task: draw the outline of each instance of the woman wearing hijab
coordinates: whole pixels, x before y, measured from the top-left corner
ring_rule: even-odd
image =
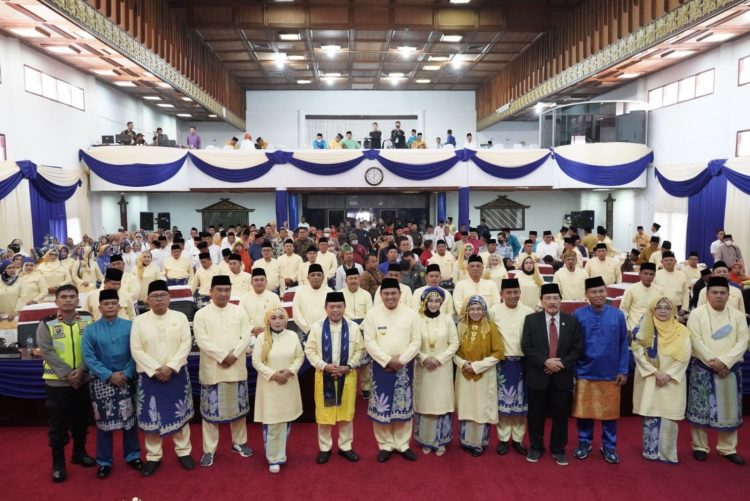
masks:
[[[64,266],[70,276],[72,281],[73,270],[75,264],[75,260],[71,254],[70,249],[67,245],[62,245],[58,247],[59,254],[58,261]]]
[[[456,328],[451,316],[440,312],[445,298],[445,291],[438,287],[429,286],[421,293],[420,320],[421,344],[416,360],[414,375],[414,435],[416,442],[420,444],[425,455],[434,450],[439,457],[446,452],[446,447],[452,440],[452,416],[454,409],[453,369],[451,361],[458,348],[459,343]]]
[[[37,271],[35,262],[31,257],[24,258],[22,271],[18,280],[19,286],[19,297],[16,303],[15,311],[20,312],[25,306],[43,301],[48,293],[48,286],[42,274]]]
[[[286,311],[279,307],[267,311],[265,317],[265,331],[258,335],[252,355],[252,363],[258,374],[256,386],[254,420],[263,423],[263,434],[265,451],[270,473],[279,473],[281,465],[286,463],[286,448],[287,438],[291,430],[291,423],[302,414],[302,405],[300,389],[297,374],[304,360],[304,354],[297,334],[286,328],[288,319]]]
[[[689,330],[675,319],[677,313],[673,304],[667,297],[660,297],[653,302],[644,316],[640,328],[633,332],[632,352],[636,363],[633,396],[633,413],[643,416],[643,455],[646,459],[674,463],[678,463],[677,452],[678,422],[684,419],[687,401],[687,384],[686,371],[691,357],[691,343]]]
[[[501,257],[496,254],[489,255],[488,264],[483,273],[483,278],[494,281],[500,291],[501,285],[503,279],[507,278],[507,271],[503,265]]]
[[[110,267],[110,260],[113,253],[113,246],[106,243],[104,244],[100,244],[98,249],[97,254],[96,260],[100,270],[102,273],[106,272],[106,269]]]
[[[140,285],[138,302],[143,303],[143,307],[147,306],[147,292],[150,284],[157,280],[163,280],[162,273],[160,269],[152,262],[152,255],[150,251],[144,251],[138,256],[133,274]]]
[[[494,324],[487,317],[487,308],[485,300],[480,296],[470,296],[464,307],[458,327],[459,347],[454,359],[458,369],[455,380],[456,404],[459,422],[460,443],[464,450],[476,457],[482,455],[488,444],[490,425],[498,423],[497,386],[496,366],[504,357],[504,350],[500,334]]]
[[[539,306],[539,300],[541,288],[544,282],[539,272],[537,265],[531,257],[527,257],[522,262],[521,268],[515,273],[515,277],[519,282],[521,290],[521,303],[537,311]]]
[[[138,253],[134,252],[133,245],[127,240],[123,242],[121,249],[122,249],[122,253],[123,261],[125,265],[125,272],[130,273],[133,271],[136,266],[136,261],[138,257]]]
[[[73,268],[72,278],[74,285],[78,288],[79,292],[88,292],[96,289],[99,283],[103,282],[104,276],[100,269],[98,264],[93,257],[92,247],[87,246],[78,248],[76,259],[76,263]]]
[[[45,302],[53,302],[56,290],[59,286],[72,283],[71,277],[66,267],[59,260],[59,251],[53,247],[45,253],[37,266],[37,272],[43,276],[47,284],[48,292]]]
[[[3,280],[0,280],[0,319],[5,319],[12,321],[15,317],[15,306],[19,296],[18,269],[12,260],[7,259],[0,262],[0,276]]]
[[[473,255],[474,248],[472,244],[460,242],[457,245],[457,250],[456,265],[454,269],[454,275],[453,279],[455,283],[468,278],[468,260],[471,255]]]

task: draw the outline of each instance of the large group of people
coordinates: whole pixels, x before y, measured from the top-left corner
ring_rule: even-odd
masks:
[[[356,395],[365,396],[381,463],[397,454],[412,462],[419,458],[410,447],[412,437],[424,454],[445,455],[452,442],[455,418],[460,449],[480,457],[489,445],[491,425],[495,425],[500,456],[514,451],[537,463],[548,448],[555,463],[567,466],[567,417],[577,418],[578,438],[572,457],[584,461],[593,451],[595,422],[601,421],[600,454],[606,463],[618,464],[617,433],[621,388],[633,376],[633,411],[643,417],[643,458],[676,464],[679,421],[691,424],[693,458],[705,462],[710,450],[706,429],[718,430],[717,452],[736,465],[746,464],[737,451],[737,430],[742,423],[741,363],[748,348],[748,327],[740,285],[728,279],[741,258],[731,264],[717,260],[711,269],[702,269],[694,252],[679,266],[668,243],[638,232],[628,256],[619,256],[604,228],[585,229],[582,239],[576,227],[544,232],[540,242],[533,231],[522,244],[508,227],[493,236],[483,220],[477,227],[456,228],[450,219],[438,225],[388,224],[379,220],[318,229],[302,221],[294,231],[277,225],[192,228],[185,239],[179,229],[117,233],[76,243],[48,239],[41,249],[26,249],[18,239],[10,243],[1,263],[3,296],[15,295],[3,315],[11,318],[29,304],[54,301],[58,312],[38,325],[37,341],[44,363],[53,481],[62,482],[67,476],[65,446],[73,436],[73,464],[96,467],[99,479],[111,475],[113,431],[122,430],[124,460],[144,476],[154,475],[162,461],[162,438],[171,436],[180,465],[193,470],[189,422],[195,415],[187,358],[194,343],[200,353],[201,467],[211,467],[218,450],[219,425],[230,424],[233,453],[250,457],[246,418],[249,411],[263,427],[263,447],[270,471],[275,474],[287,460],[286,441],[293,422],[303,413],[298,375],[306,359],[315,372],[315,417],[318,424],[318,464],[328,463],[333,449],[332,430],[338,428],[337,454],[352,463],[360,458],[352,446]],[[185,314],[170,308],[170,288],[190,288],[197,302],[191,327]],[[634,269],[640,280],[626,289],[618,307],[608,304],[608,288]],[[92,406],[96,423],[96,458],[85,450],[88,413]],[[248,383],[248,362],[258,373],[252,408]],[[563,312],[565,299],[586,302],[572,313]],[[291,323],[281,298],[293,291]],[[544,438],[546,416],[553,421],[548,443]],[[138,429],[143,432],[146,454],[142,462]]]

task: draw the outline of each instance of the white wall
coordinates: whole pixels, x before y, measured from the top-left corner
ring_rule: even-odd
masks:
[[[196,132],[201,138],[201,147],[204,149],[210,145],[220,148],[229,140],[233,137],[237,137],[238,139],[242,140],[244,132],[224,122],[191,122],[179,120],[177,122],[178,133],[177,137],[180,144],[186,144],[186,137],[189,133],[190,126],[196,126]]]
[[[283,145],[288,148],[310,148],[304,133],[304,116],[308,114],[343,115],[419,115],[419,129],[423,131],[429,145],[436,135],[444,138],[447,129],[452,129],[460,147],[467,132],[476,133],[475,93],[470,91],[247,91],[247,128],[254,138],[260,136],[274,145]],[[381,130],[388,134],[392,128],[392,123],[380,120]]]
[[[192,227],[201,228],[201,213],[195,211],[218,202],[223,198],[229,198],[232,202],[251,209],[256,209],[249,216],[249,221],[258,225],[264,225],[271,221],[275,221],[275,193],[269,193],[153,193],[148,195],[148,210],[155,213],[162,212],[170,212],[172,226],[177,226],[182,230],[188,230]],[[225,224],[231,224],[235,221],[226,221]]]
[[[98,143],[101,135],[111,135],[118,134],[125,129],[128,121],[132,121],[136,131],[144,134],[146,141],[150,142],[157,128],[161,127],[170,139],[176,139],[177,131],[176,118],[157,111],[157,109],[153,103],[149,104],[146,100],[133,98],[96,80],[95,93],[95,101],[97,117],[97,127],[94,139]]]
[[[539,125],[538,121],[502,121],[482,130],[477,133],[479,144],[486,144],[488,140],[492,140],[494,145],[501,145],[507,148],[512,148],[514,144],[525,144],[526,147],[533,144],[539,144]]]

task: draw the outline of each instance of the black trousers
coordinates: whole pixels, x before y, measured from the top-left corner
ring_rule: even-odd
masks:
[[[45,404],[48,413],[49,425],[48,435],[49,439],[49,446],[53,449],[63,449],[72,435],[74,446],[74,453],[82,453],[85,447],[87,430],[89,423],[89,414],[91,406],[88,382],[77,389],[70,387],[58,387],[46,385],[47,398]]]
[[[572,392],[568,390],[559,390],[551,381],[546,390],[539,390],[527,388],[528,404],[528,427],[531,449],[542,452],[545,450],[544,441],[544,429],[546,416],[551,414],[552,422],[550,445],[550,451],[554,454],[563,454],[568,440],[568,419],[570,412]]]

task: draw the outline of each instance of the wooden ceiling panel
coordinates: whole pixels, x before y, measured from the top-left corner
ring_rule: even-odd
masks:
[[[378,62],[381,60],[382,54],[378,52],[356,52],[353,58],[354,64],[358,64],[355,62]]]
[[[380,67],[380,63],[379,62],[373,63],[364,63],[356,62],[352,65],[354,69],[365,70],[376,70]]]
[[[231,52],[217,52],[216,54],[224,61],[233,61],[250,60],[251,57],[249,52],[245,51],[233,51]]]
[[[500,40],[503,42],[520,42],[529,43],[536,39],[540,32],[531,32],[511,31],[507,31],[502,34]]]
[[[324,42],[340,40],[348,40],[349,34],[347,30],[312,30],[312,40],[319,42]]]
[[[240,41],[214,41],[207,44],[215,51],[228,51],[245,50],[246,48],[245,44]]]
[[[430,31],[397,30],[393,34],[392,39],[396,41],[403,42],[417,42],[426,43],[428,40],[431,33]]]
[[[386,36],[386,32],[377,30],[358,30],[354,33],[357,40],[372,40],[377,41],[382,43]]]
[[[385,50],[386,46],[385,42],[375,41],[370,41],[366,42],[358,41],[354,43],[354,51],[375,51],[377,52]]]
[[[417,27],[424,26],[433,26],[433,14],[431,9],[428,9],[421,6],[403,6],[397,5],[395,9],[394,21],[397,26]]]
[[[201,28],[203,29],[197,30],[204,39],[208,41],[215,40],[230,40],[237,39],[237,31],[232,28]]]
[[[265,30],[257,29],[243,29],[242,31],[245,37],[249,40],[269,40],[270,38],[269,31]]]
[[[194,7],[193,14],[198,19],[200,19],[201,23],[206,25],[215,24],[231,24],[234,20],[232,7],[213,6],[211,7]]]
[[[334,7],[336,6],[327,6],[323,7],[311,7],[309,11],[309,25],[313,27],[318,26],[347,25],[349,24],[349,10],[348,6]]]
[[[379,8],[377,7],[364,7],[358,7],[353,10],[354,16],[354,25],[357,27],[381,26],[389,22],[390,11],[388,7]]]
[[[238,20],[240,24],[263,24],[263,9],[262,5],[247,5],[246,4],[237,6],[237,10]]]
[[[273,26],[304,26],[306,23],[306,8],[302,5],[275,5],[271,4],[266,7],[267,24]]]
[[[476,21],[474,10],[464,9],[445,8],[447,9],[440,9],[437,13],[437,19],[438,25],[442,28],[474,28]]]

